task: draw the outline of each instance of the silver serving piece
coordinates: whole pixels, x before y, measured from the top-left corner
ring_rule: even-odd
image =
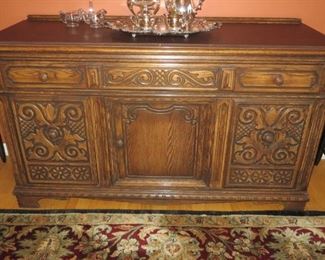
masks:
[[[217,28],[220,28],[222,24],[196,17],[199,9],[200,11],[205,0],[164,0],[167,13],[161,16],[157,16],[161,4],[161,0],[127,0],[127,5],[132,14],[132,17],[123,17],[109,21],[105,20],[107,12],[103,9],[96,11],[93,6],[93,0],[89,0],[89,8],[86,12],[81,9],[77,11],[65,13],[60,13],[61,19],[67,26],[74,27],[79,26],[79,22],[83,21],[88,24],[93,28],[99,28],[104,27],[125,32],[131,33],[133,37],[140,35],[165,35],[184,36],[186,39],[191,34],[210,31]]]
[[[129,18],[123,18],[107,23],[107,26],[112,29],[131,33],[133,37],[140,35],[178,35],[183,36],[186,38],[191,34],[206,31],[210,31],[216,28],[221,28],[221,23],[212,22],[201,18],[196,18],[197,13],[202,7],[204,0],[164,0],[167,13],[162,16],[156,16],[159,10],[160,4],[160,0],[127,0],[128,7],[133,15]]]
[[[204,0],[200,0],[196,3],[195,4],[195,0],[165,0],[165,4],[167,12],[168,12],[167,17],[167,22],[168,26],[171,31],[181,31],[183,30],[188,31],[191,24],[195,18],[195,15],[196,17],[198,11],[201,10]]]
[[[129,9],[132,13],[134,15],[130,18],[135,26],[145,32],[150,32],[152,29],[155,23],[155,18],[154,16],[156,15],[160,8],[160,0],[127,0],[127,4]]]

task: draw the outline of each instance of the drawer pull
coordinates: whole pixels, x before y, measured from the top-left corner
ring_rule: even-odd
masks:
[[[48,74],[44,72],[41,72],[39,77],[42,82],[47,82],[49,78]]]
[[[123,140],[122,139],[118,139],[116,142],[116,146],[119,148],[123,148],[124,144]]]
[[[275,76],[274,81],[277,86],[282,86],[284,83],[284,79],[282,75],[280,74],[279,74]]]

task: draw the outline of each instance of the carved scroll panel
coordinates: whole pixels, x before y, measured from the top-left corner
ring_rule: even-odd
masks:
[[[104,76],[105,88],[155,88],[155,89],[164,88],[190,89],[199,88],[216,88],[218,75],[218,70],[211,68],[199,68],[195,69],[185,68],[180,69],[172,68],[157,68],[153,67],[143,68],[139,67],[133,68],[115,68],[105,67],[103,72]]]
[[[33,183],[51,182],[66,183],[81,183],[85,184],[94,182],[94,177],[90,165],[90,155],[84,102],[39,102],[19,101],[15,103],[15,108],[17,115],[17,125],[25,161],[26,161],[29,181]]]
[[[227,186],[241,186],[272,187],[285,187],[292,186],[295,179],[295,171],[296,165],[299,160],[300,153],[310,109],[309,105],[294,105],[260,104],[253,105],[243,104],[238,104],[236,110],[235,127],[232,152],[231,165],[227,180]]]

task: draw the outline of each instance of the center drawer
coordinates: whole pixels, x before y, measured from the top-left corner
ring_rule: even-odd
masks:
[[[146,90],[151,89],[155,90],[159,89],[164,90],[215,90],[219,88],[221,84],[222,69],[214,65],[198,64],[200,65],[178,64],[131,64],[125,64],[107,65],[102,67],[103,83],[103,88],[110,89],[128,89],[139,90],[144,89]]]

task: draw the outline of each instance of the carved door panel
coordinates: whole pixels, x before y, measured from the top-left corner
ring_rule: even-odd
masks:
[[[156,101],[148,100],[148,102],[139,101],[131,102],[107,102],[107,114],[115,120],[111,120],[113,132],[113,143],[116,160],[113,172],[113,178],[118,185],[173,187],[206,187],[210,172],[210,158],[213,134],[211,134],[214,124],[214,120],[212,114],[213,106],[208,103],[191,103]]]
[[[23,97],[12,100],[12,106],[15,116],[15,121],[19,142],[20,149],[25,166],[26,178],[26,182],[33,184],[58,184],[57,187],[64,186],[79,185],[95,185],[99,183],[98,170],[95,161],[94,132],[91,114],[96,114],[93,108],[91,99],[71,98],[67,100],[61,97],[57,100],[54,98],[40,98],[36,99]]]
[[[289,188],[295,188],[304,153],[312,111],[312,104],[307,102],[296,102],[293,104],[289,101],[281,103],[265,100],[258,103],[252,103],[238,102],[235,107],[235,114],[233,122],[234,129],[233,136],[231,157],[227,177],[225,181],[225,186],[233,188],[270,188],[274,189]]]

